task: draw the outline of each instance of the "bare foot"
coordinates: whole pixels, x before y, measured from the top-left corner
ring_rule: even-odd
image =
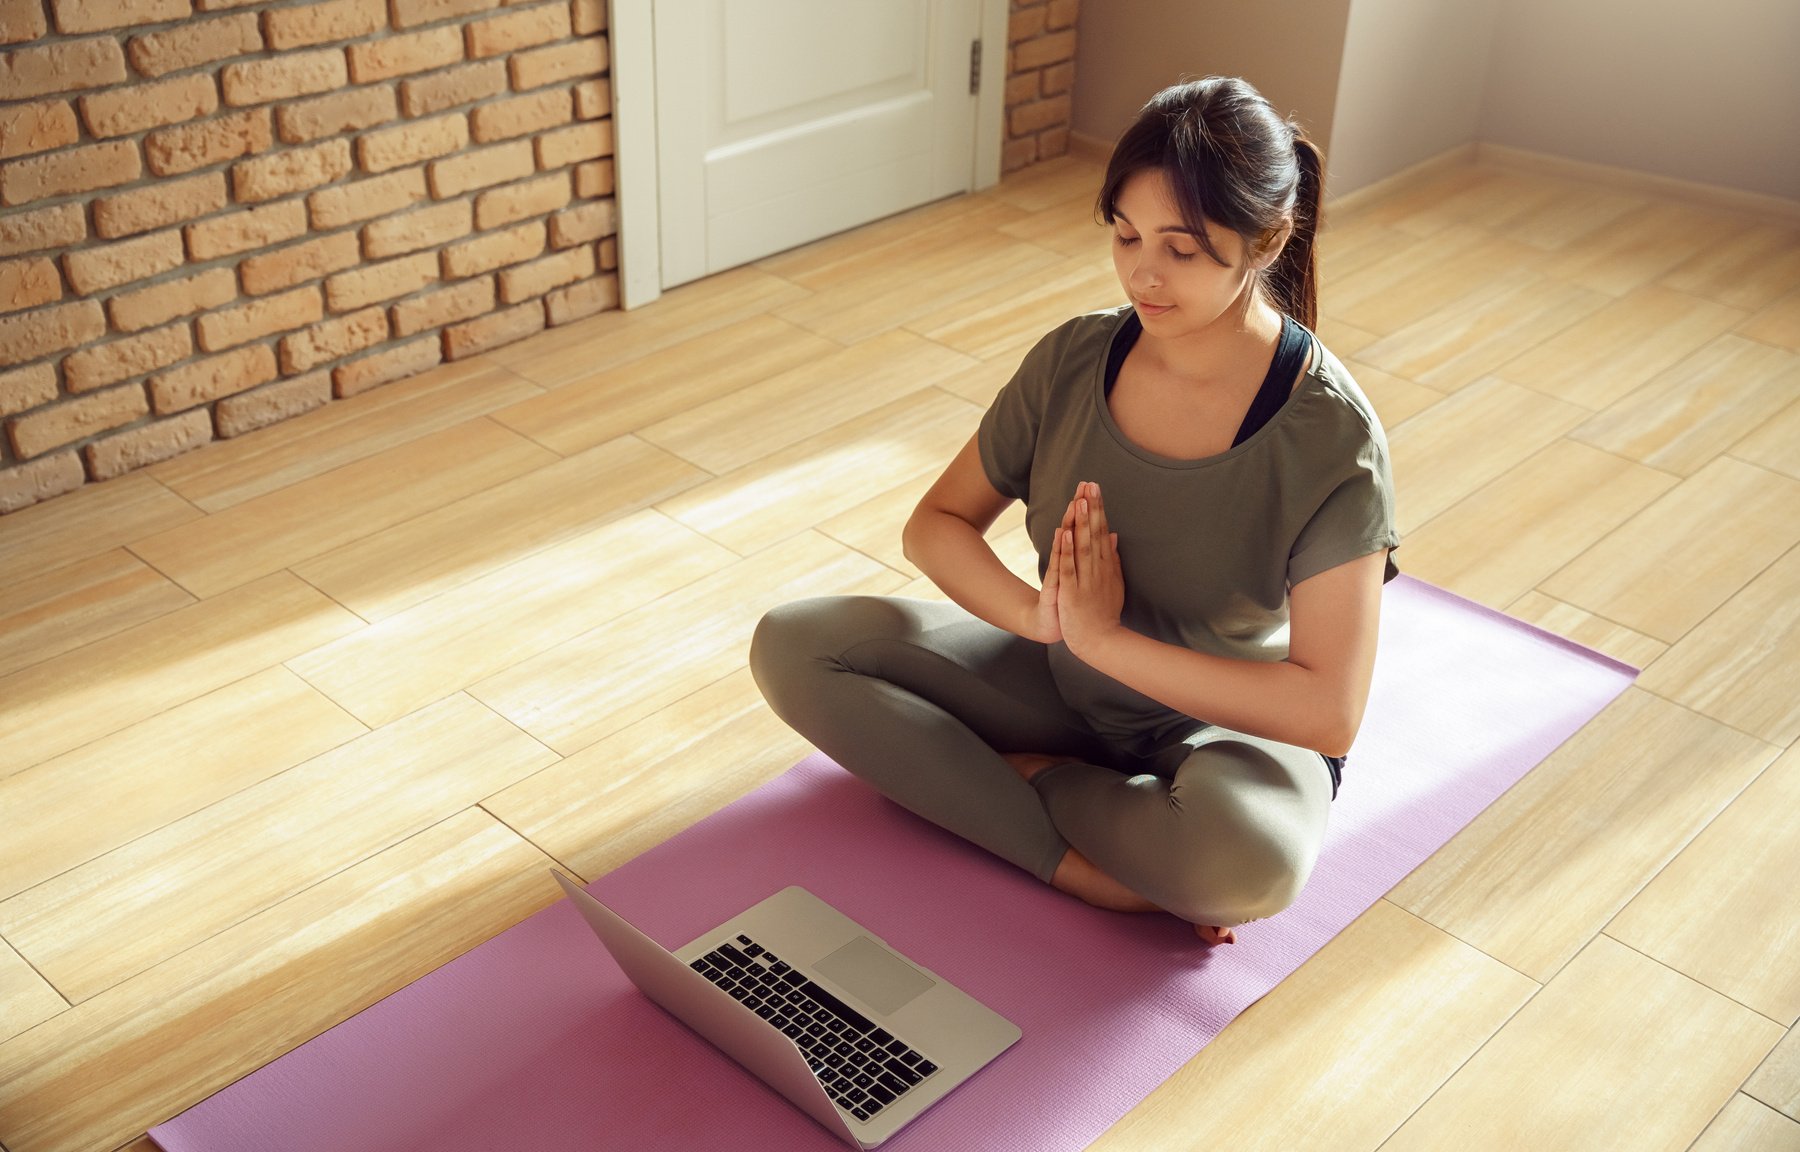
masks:
[[[1209,945],[1215,945],[1227,943],[1235,943],[1235,935],[1230,927],[1223,927],[1195,924],[1194,928],[1200,939]]]
[[[1049,756],[1030,753],[1001,753],[1001,755],[1026,782],[1030,782],[1036,774],[1060,761]]]

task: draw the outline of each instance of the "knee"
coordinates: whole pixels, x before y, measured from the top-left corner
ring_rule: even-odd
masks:
[[[778,705],[787,687],[814,670],[838,667],[842,653],[859,641],[892,628],[882,617],[893,613],[879,598],[863,596],[823,596],[781,604],[765,613],[754,629],[749,650],[749,666],[761,692],[772,705]]]
[[[1272,802],[1273,796],[1287,794],[1233,785],[1234,774],[1228,770],[1214,773],[1208,796],[1185,795],[1184,802],[1204,809],[1208,819],[1197,823],[1184,852],[1168,910],[1195,923],[1234,925],[1267,918],[1290,906],[1299,896],[1310,876],[1318,852],[1318,834],[1298,808]],[[1274,758],[1265,750],[1246,744],[1214,744],[1207,749],[1228,753],[1257,779],[1286,772],[1277,764],[1253,763]]]

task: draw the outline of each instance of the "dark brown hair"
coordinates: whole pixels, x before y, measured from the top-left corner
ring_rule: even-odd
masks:
[[[1114,147],[1097,202],[1097,213],[1110,226],[1115,218],[1117,198],[1124,183],[1138,171],[1159,169],[1168,176],[1184,224],[1195,231],[1198,244],[1217,264],[1229,266],[1206,237],[1207,220],[1238,233],[1251,255],[1292,216],[1295,228],[1275,262],[1257,275],[1273,306],[1310,329],[1317,329],[1317,273],[1314,242],[1322,222],[1323,156],[1297,124],[1284,120],[1252,85],[1237,77],[1212,76],[1167,87],[1152,97]]]

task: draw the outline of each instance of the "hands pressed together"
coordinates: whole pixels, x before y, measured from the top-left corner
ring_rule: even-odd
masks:
[[[1118,535],[1109,530],[1100,489],[1096,482],[1080,482],[1056,532],[1035,615],[1036,638],[1048,644],[1062,639],[1078,657],[1094,641],[1119,626],[1125,590],[1118,553]]]

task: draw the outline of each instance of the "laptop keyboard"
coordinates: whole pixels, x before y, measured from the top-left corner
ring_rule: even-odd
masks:
[[[743,934],[691,962],[691,966],[795,1042],[833,1101],[861,1121],[869,1120],[937,1071],[937,1066]]]

